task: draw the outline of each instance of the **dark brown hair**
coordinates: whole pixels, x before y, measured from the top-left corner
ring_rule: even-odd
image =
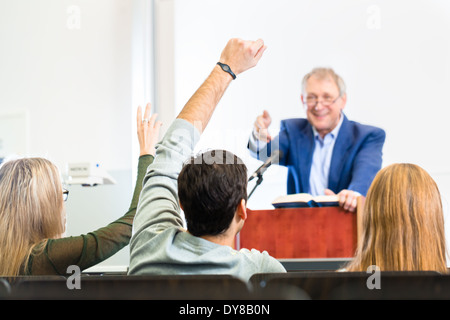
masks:
[[[183,208],[187,225],[188,231],[195,236],[214,235],[220,234],[228,229],[238,206],[242,199],[247,200],[247,168],[240,158],[228,151],[224,150],[211,150],[190,158],[183,167],[178,178],[178,192],[180,203]]]

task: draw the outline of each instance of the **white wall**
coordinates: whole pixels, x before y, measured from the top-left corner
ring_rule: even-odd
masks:
[[[129,169],[131,160],[130,140],[131,136],[130,120],[131,78],[131,5],[124,1],[117,0],[83,1],[54,1],[10,0],[0,2],[0,38],[1,42],[0,59],[0,110],[10,110],[25,109],[29,111],[30,119],[30,154],[46,156],[62,167],[67,161],[88,160],[98,161],[108,169]],[[80,19],[76,18],[78,9]]]
[[[41,0],[0,0],[0,114],[25,114],[29,127],[21,126],[17,131],[28,130],[27,149],[21,148],[12,152],[22,156],[41,156],[51,159],[64,173],[67,162],[88,161],[98,163],[117,180],[117,185],[92,188],[71,186],[67,209],[67,235],[76,235],[89,232],[103,226],[124,214],[128,210],[135,180],[134,174],[138,155],[135,121],[137,104],[143,104],[152,98],[152,50],[149,46],[151,33],[150,2],[138,0],[131,1],[115,0]],[[105,265],[128,265],[128,249],[124,249]],[[0,137],[4,142],[15,138],[15,131]]]

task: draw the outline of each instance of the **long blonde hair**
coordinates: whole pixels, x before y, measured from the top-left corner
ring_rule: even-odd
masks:
[[[0,167],[0,276],[14,276],[28,272],[27,267],[30,256],[43,249],[47,239],[60,237],[63,233],[65,228],[64,216],[64,208],[62,194],[62,186],[59,171],[50,161],[40,158],[25,158],[6,162]]]
[[[432,270],[446,273],[446,249],[443,210],[440,193],[436,183],[426,171],[414,164],[393,164],[381,170],[376,176],[369,189],[365,203],[362,222],[362,234],[356,254],[352,262],[345,268],[349,271],[366,271],[369,266],[374,265],[378,266],[381,271],[419,271]]]

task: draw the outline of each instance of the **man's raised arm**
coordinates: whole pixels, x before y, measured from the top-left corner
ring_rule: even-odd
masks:
[[[140,245],[145,247],[146,243],[160,231],[169,227],[182,225],[179,210],[177,191],[177,178],[184,162],[191,154],[202,133],[209,121],[220,99],[233,78],[231,74],[223,70],[220,66],[216,65],[208,77],[186,104],[174,122],[169,127],[163,139],[158,143],[154,162],[149,167],[145,178],[137,212],[134,221],[134,229],[135,235],[131,242],[131,246],[135,248]],[[257,64],[265,49],[263,40],[251,41],[246,41],[238,39],[231,39],[223,50],[219,62],[227,65],[236,76]],[[198,130],[192,130],[195,125]]]
[[[196,126],[201,133],[206,127],[216,107],[229,84],[233,79],[232,74],[223,70],[221,66],[216,65],[208,77],[186,104],[180,113],[177,118],[183,119]],[[231,39],[223,50],[221,54],[219,62],[227,66],[236,76],[249,69],[255,66],[258,62],[266,48],[264,44],[263,40],[249,41],[238,39]]]

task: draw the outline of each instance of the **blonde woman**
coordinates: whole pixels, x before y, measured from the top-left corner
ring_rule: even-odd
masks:
[[[27,158],[15,160],[4,163],[0,169],[0,276],[67,274],[67,266],[76,265],[82,270],[90,267],[111,256],[129,243],[133,221],[143,180],[148,166],[153,160],[157,140],[161,123],[156,120],[156,114],[150,116],[151,108],[148,104],[144,114],[144,120],[142,120],[142,109],[138,108],[137,123],[140,152],[137,181],[129,210],[124,216],[104,227],[87,234],[73,237],[61,238],[65,228],[65,219],[64,200],[67,195],[67,191],[63,190],[58,169],[50,161],[40,158]]]
[[[414,164],[393,164],[381,170],[376,176],[368,192],[364,208],[362,227],[362,236],[354,260],[344,269],[348,271],[366,271],[369,266],[374,265],[379,267],[381,271],[419,271],[432,270],[440,272],[446,272],[446,250],[443,211],[440,194],[436,183],[426,171]]]

